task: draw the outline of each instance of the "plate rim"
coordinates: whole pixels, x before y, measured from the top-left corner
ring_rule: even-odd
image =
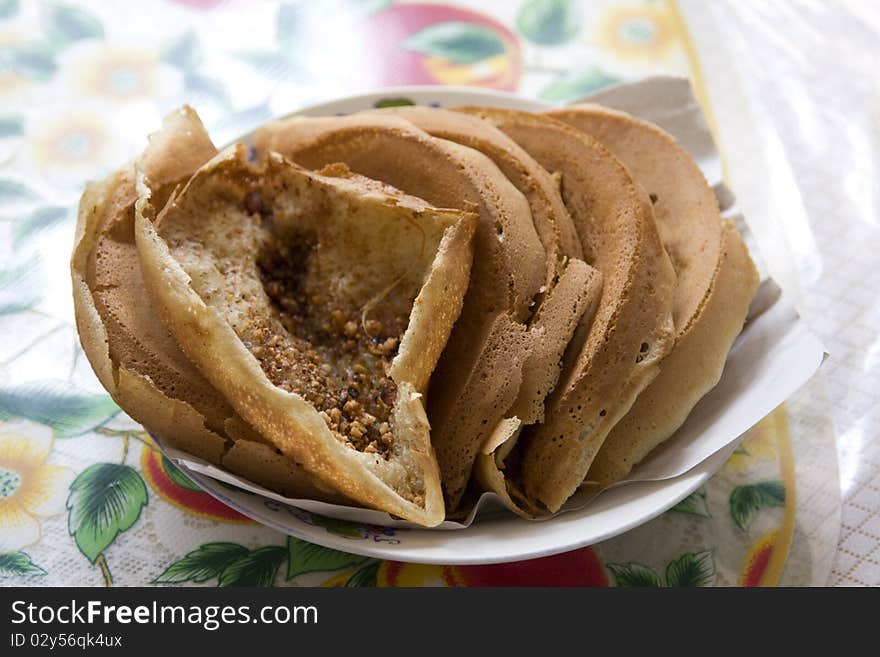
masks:
[[[688,479],[692,479],[680,490],[649,511],[631,518],[627,522],[593,533],[586,533],[570,541],[544,545],[538,540],[535,548],[515,551],[498,551],[492,554],[458,554],[450,551],[441,557],[420,553],[418,548],[394,547],[386,541],[373,541],[343,537],[291,516],[296,523],[288,526],[278,522],[270,515],[258,514],[229,497],[208,482],[215,481],[205,475],[193,472],[183,464],[174,462],[207,493],[257,523],[298,539],[324,547],[362,556],[391,561],[432,565],[488,565],[544,558],[591,546],[616,537],[649,522],[667,511],[697,490],[720,469],[739,444],[738,440],[716,453],[691,470],[673,478],[652,482],[632,482],[631,486],[640,483],[661,484],[667,488]],[[423,532],[446,536],[467,532],[470,528],[451,530],[393,528],[395,532]],[[523,522],[527,526],[551,523],[560,518],[585,521],[590,518],[575,518],[576,510],[539,523],[531,523],[512,515],[504,521]]]

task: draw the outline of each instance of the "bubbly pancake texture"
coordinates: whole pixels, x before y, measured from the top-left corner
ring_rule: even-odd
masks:
[[[580,326],[565,352],[563,376],[547,402],[544,422],[524,431],[517,444],[523,489],[527,497],[551,512],[556,512],[581,484],[606,436],[659,371],[658,364],[670,349],[673,329],[671,315],[675,274],[659,239],[648,196],[634,181],[624,165],[595,140],[557,120],[524,112],[486,108],[469,108],[472,113],[492,123],[519,144],[548,171],[560,176],[562,197],[572,217],[579,235],[595,247],[596,259],[593,264],[603,275],[602,294],[592,324]]]
[[[586,478],[589,484],[604,487],[625,477],[634,466],[680,427],[698,400],[719,381],[727,354],[742,327],[760,279],[744,244],[734,226],[720,217],[716,198],[694,160],[672,137],[654,125],[618,111],[586,103],[548,112],[552,116],[598,139],[622,161],[650,196],[660,235],[677,275],[673,311],[676,332],[673,350],[661,363],[659,375],[607,437]]]

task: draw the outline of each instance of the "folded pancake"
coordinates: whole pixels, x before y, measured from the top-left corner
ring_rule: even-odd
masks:
[[[523,430],[506,461],[507,469],[519,472],[525,497],[553,513],[579,488],[607,434],[658,372],[658,364],[671,348],[673,327],[671,314],[675,275],[658,236],[648,195],[635,183],[625,166],[596,140],[559,121],[523,112],[485,108],[468,108],[470,112],[484,118],[516,141],[546,170],[560,177],[562,197],[580,236],[594,246],[596,257],[593,264],[603,275],[603,290],[592,324],[578,329],[565,354],[563,375],[546,404],[545,422]]]
[[[458,112],[423,106],[406,106],[372,110],[375,114],[399,116],[432,136],[466,146],[485,154],[525,197],[529,205],[534,225],[545,251],[546,286],[550,287],[561,274],[570,259],[593,260],[592,250],[588,251],[585,258],[581,241],[551,177],[529,154],[503,133],[476,117]]]
[[[698,400],[718,382],[731,345],[741,329],[760,279],[743,241],[732,223],[721,219],[715,195],[694,160],[669,135],[657,127],[622,112],[587,104],[554,110],[547,113],[598,139],[626,165],[632,174],[650,195],[659,232],[677,275],[673,312],[676,333],[674,348],[661,363],[661,372],[607,437],[587,474],[587,482],[604,487],[627,476],[633,466],[680,428]]]
[[[71,269],[76,322],[84,352],[105,389],[122,408],[162,442],[262,483],[273,482],[272,489],[290,496],[341,502],[341,496],[325,487],[313,485],[306,474],[267,445],[232,409],[188,360],[157,315],[145,292],[134,239],[135,163],[131,162],[105,179],[88,185],[81,199]],[[155,182],[159,195],[167,196],[172,188],[217,153],[196,113],[187,106],[168,114],[137,163]]]
[[[517,398],[523,377],[523,367],[538,337],[525,326],[546,281],[545,252],[534,225],[527,200],[488,157],[468,147],[432,137],[397,116],[363,114],[344,117],[307,119],[295,118],[269,124],[256,132],[255,143],[258,156],[274,150],[311,169],[342,161],[354,172],[385,182],[440,207],[474,208],[479,215],[474,248],[474,265],[462,313],[431,379],[428,413],[432,428],[432,440],[441,469],[447,512],[454,512],[467,486],[479,449]]]
[[[496,493],[509,508],[520,515],[531,518],[542,514],[543,510],[525,495],[516,464],[507,462],[523,429],[535,423],[544,421],[544,402],[556,386],[563,371],[563,359],[572,339],[578,331],[583,335],[588,329],[596,313],[601,296],[601,274],[580,260],[572,260],[541,303],[530,323],[530,331],[540,337],[524,367],[523,381],[519,394],[512,407],[482,446],[475,465],[475,478],[481,489]],[[536,366],[528,367],[533,361]]]
[[[513,423],[518,429],[544,419],[544,400],[555,387],[561,372],[563,353],[580,322],[590,323],[601,291],[601,274],[584,262],[584,250],[571,218],[559,194],[558,187],[548,172],[508,136],[477,117],[457,112],[420,106],[410,106],[377,110],[382,113],[400,116],[431,135],[469,147],[486,155],[527,200],[535,228],[545,250],[545,292],[538,298],[534,312],[526,322],[536,341],[524,365],[519,393],[500,424],[502,433]],[[487,451],[485,442],[479,454],[475,472],[482,488],[496,492],[515,511],[531,515],[524,502],[517,504],[513,500],[522,498],[513,481],[506,480],[500,470],[504,461]],[[592,257],[591,247],[587,252]]]
[[[601,273],[585,264],[583,246],[551,176],[518,145],[506,135],[479,118],[458,112],[419,106],[409,106],[379,110],[404,118],[431,135],[469,147],[486,155],[527,200],[534,225],[545,251],[545,292],[539,296],[527,323],[539,338],[533,351],[524,365],[523,380],[518,396],[510,412],[527,425],[543,419],[543,400],[556,384],[560,371],[562,354],[585,310],[594,306],[601,289]]]
[[[234,409],[284,454],[319,481],[359,503],[426,526],[438,525],[445,517],[438,467],[431,445],[423,391],[459,314],[470,274],[475,214],[438,208],[337,165],[317,174],[270,153],[261,169],[250,165],[240,144],[223,152],[199,169],[180,192],[172,196],[153,225],[152,183],[140,176],[135,233],[145,284],[161,317],[185,353]]]

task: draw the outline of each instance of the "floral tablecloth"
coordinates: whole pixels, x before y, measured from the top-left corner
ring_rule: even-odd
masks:
[[[156,584],[390,586],[570,585],[631,586],[825,584],[831,571],[839,531],[840,495],[834,439],[820,378],[750,431],[739,449],[707,485],[655,520],[605,543],[548,558],[496,566],[433,566],[380,561],[309,544],[257,524],[209,496],[165,459],[142,429],[123,414],[102,390],[80,348],[72,320],[68,265],[77,201],[85,181],[101,176],[138,152],[165,112],[185,101],[197,108],[218,144],[271,117],[310,103],[388,85],[419,84],[471,85],[519,92],[555,102],[567,102],[610,83],[658,72],[690,75],[710,114],[712,110],[698,54],[680,6],[664,1],[592,2],[533,0],[463,4],[342,0],[320,3],[183,0],[128,3],[0,0],[0,392],[0,584],[115,586]],[[346,532],[330,522],[327,532]]]

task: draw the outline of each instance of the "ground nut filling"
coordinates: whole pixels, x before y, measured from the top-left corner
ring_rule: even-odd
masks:
[[[264,372],[273,384],[289,392],[297,393],[313,405],[336,436],[353,449],[387,458],[391,450],[393,434],[392,410],[397,396],[397,387],[387,374],[406,326],[407,318],[385,323],[362,316],[362,308],[339,308],[319,292],[309,291],[306,281],[309,259],[319,246],[315,237],[301,235],[289,241],[271,237],[266,240],[257,259],[262,284],[277,314],[277,322],[254,319],[242,337],[248,349],[259,361]]]

